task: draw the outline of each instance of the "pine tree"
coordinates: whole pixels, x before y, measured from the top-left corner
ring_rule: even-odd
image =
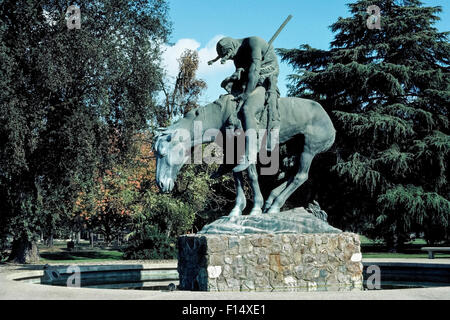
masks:
[[[306,44],[297,49],[279,49],[282,59],[292,65],[298,74],[290,76],[289,95],[311,98],[321,103],[332,116],[337,130],[337,137],[332,156],[327,158],[328,164],[332,164],[330,173],[316,175],[314,185],[335,184],[324,189],[331,215],[337,220],[353,223],[353,227],[342,226],[382,238],[391,246],[401,245],[410,232],[423,232],[428,242],[435,242],[449,237],[450,202],[449,171],[450,138],[449,132],[450,80],[449,66],[450,48],[447,32],[439,32],[433,25],[439,19],[440,7],[424,7],[419,0],[388,0],[372,1],[360,0],[348,5],[352,16],[345,18],[340,17],[331,27],[335,37],[328,50],[315,49]],[[381,10],[381,29],[369,28],[366,23],[370,15],[366,9],[371,5],[377,5]]]

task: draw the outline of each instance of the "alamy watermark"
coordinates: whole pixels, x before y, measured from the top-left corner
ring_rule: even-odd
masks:
[[[366,274],[370,274],[371,275],[367,277],[366,284],[366,288],[369,290],[375,290],[373,289],[380,290],[381,288],[381,271],[379,266],[377,265],[369,265],[366,270]]]
[[[381,8],[376,5],[371,5],[367,7],[367,13],[370,15],[366,21],[367,28],[371,30],[376,29],[380,30],[381,28]]]
[[[44,280],[50,284],[61,283],[65,277],[65,276],[69,275],[65,283],[67,287],[71,287],[80,288],[81,286],[81,271],[79,266],[74,265],[68,266],[65,270],[54,266],[45,265],[44,270]]]
[[[367,277],[367,278],[365,282],[367,291],[368,290],[381,289],[381,270],[379,266],[377,265],[370,265],[365,269],[365,273]],[[360,253],[354,253],[351,258],[352,263],[353,262],[357,262],[361,263],[362,259],[362,254]]]
[[[67,8],[66,14],[67,18],[66,24],[67,22],[67,27],[69,30],[76,29],[81,29],[81,12],[80,8],[75,5],[72,5]]]
[[[369,15],[366,21],[367,28],[372,30],[375,29],[381,30],[381,10],[379,6],[375,5],[369,5],[366,10]],[[66,12],[67,20],[67,27],[69,30],[76,29],[81,29],[81,11],[79,7],[75,5],[72,5],[67,8]]]
[[[66,271],[67,273],[71,274],[68,278],[66,283],[67,287],[81,287],[81,271],[79,267],[77,266],[69,266]]]

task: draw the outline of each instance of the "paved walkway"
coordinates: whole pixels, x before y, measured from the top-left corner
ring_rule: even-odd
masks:
[[[31,284],[12,280],[17,278],[42,274],[43,265],[0,265],[0,300],[10,299],[45,300],[119,300],[197,300],[395,300],[404,299],[408,300],[423,299],[450,299],[450,287],[425,288],[417,289],[377,290],[345,292],[224,292],[220,293],[204,292],[176,291],[171,292],[161,291],[104,289],[78,288],[72,288]],[[364,259],[364,262],[377,264],[382,262],[393,263],[405,263],[450,264],[450,259]],[[141,264],[148,265],[147,261],[122,261],[117,264]],[[169,267],[177,266],[175,261],[162,261],[157,264]],[[90,263],[94,264],[113,264],[111,263]]]

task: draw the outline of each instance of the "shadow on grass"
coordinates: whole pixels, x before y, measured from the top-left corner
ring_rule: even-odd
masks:
[[[48,252],[40,254],[41,258],[48,260],[53,260],[57,261],[62,260],[93,260],[91,259],[100,260],[122,260],[122,252],[114,251],[77,251],[71,252],[68,251],[64,252]]]

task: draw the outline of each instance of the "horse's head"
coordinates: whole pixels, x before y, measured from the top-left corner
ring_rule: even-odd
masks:
[[[170,192],[174,187],[177,175],[183,165],[190,159],[192,146],[213,141],[212,135],[203,135],[211,129],[220,130],[235,107],[237,103],[231,99],[232,95],[222,95],[219,99],[214,102],[190,111],[182,118],[168,128],[163,129],[158,132],[155,137],[153,146],[156,157],[156,181],[158,186],[162,192]],[[195,135],[198,131],[198,136]]]
[[[172,131],[166,130],[157,134],[155,140],[154,147],[156,158],[156,181],[158,186],[162,192],[170,192],[174,187],[177,175],[181,168],[190,157],[190,141],[189,132],[185,132],[185,130],[174,130]]]

